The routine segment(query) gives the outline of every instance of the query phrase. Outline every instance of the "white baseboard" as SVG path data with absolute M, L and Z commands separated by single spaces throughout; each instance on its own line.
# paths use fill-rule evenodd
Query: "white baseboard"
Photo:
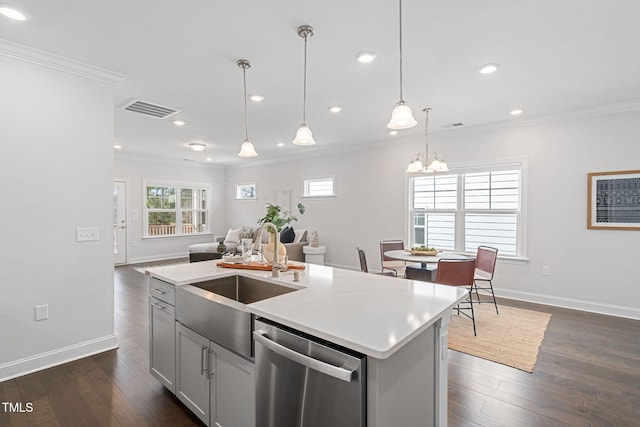
M 150 262 L 165 260 L 175 259 L 182 258 L 188 258 L 189 256 L 188 252 L 177 253 L 142 257 L 131 258 L 127 264 L 136 264 Z
M 614 305 L 561 297 L 533 293 L 494 288 L 496 296 L 511 299 L 524 301 L 541 304 L 566 308 L 632 319 L 640 320 L 640 309 L 632 307 Z
M 59 365 L 110 350 L 118 348 L 116 335 L 108 335 L 103 337 L 47 352 L 14 361 L 0 365 L 0 382 Z

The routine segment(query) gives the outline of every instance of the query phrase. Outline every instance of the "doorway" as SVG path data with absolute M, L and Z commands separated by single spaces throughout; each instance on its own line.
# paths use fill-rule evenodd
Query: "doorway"
M 126 226 L 127 228 L 126 217 L 126 182 L 122 181 L 114 181 L 113 190 L 113 231 L 114 253 L 114 264 L 125 264 L 127 261 Z

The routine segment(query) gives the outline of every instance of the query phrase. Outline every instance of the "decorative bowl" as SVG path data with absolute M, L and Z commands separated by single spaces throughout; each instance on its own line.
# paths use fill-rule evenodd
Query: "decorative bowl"
M 433 251 L 429 251 L 411 250 L 407 250 L 413 255 L 432 256 L 438 255 L 437 254 L 442 251 L 439 251 L 437 250 Z

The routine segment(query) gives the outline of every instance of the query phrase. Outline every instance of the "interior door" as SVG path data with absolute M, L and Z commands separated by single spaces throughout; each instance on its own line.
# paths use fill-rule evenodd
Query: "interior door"
M 113 230 L 114 252 L 114 264 L 123 264 L 127 262 L 126 247 L 126 182 L 122 181 L 114 181 L 113 192 L 114 201 L 113 202 Z

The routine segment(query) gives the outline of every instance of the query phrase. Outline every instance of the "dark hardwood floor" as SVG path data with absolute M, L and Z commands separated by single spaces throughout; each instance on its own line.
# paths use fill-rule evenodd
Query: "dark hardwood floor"
M 533 374 L 528 373 L 453 351 L 449 351 L 449 426 L 640 426 L 640 321 L 630 320 L 501 299 L 499 303 L 553 313 Z M 35 426 L 203 426 L 179 401 L 148 373 L 148 319 L 146 277 L 127 265 L 115 269 L 115 328 L 120 348 L 15 379 L 0 383 L 0 402 L 29 403 L 33 405 L 33 412 L 9 412 L 0 405 L 0 427 Z

